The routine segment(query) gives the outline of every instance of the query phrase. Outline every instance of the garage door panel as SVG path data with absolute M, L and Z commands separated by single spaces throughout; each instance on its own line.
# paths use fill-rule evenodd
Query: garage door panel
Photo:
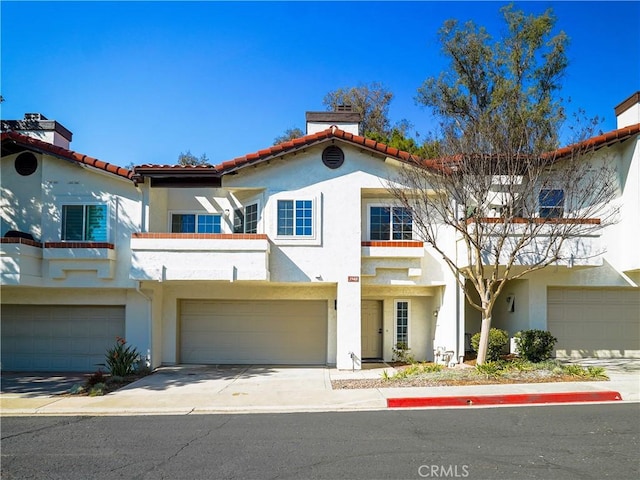
M 556 355 L 577 357 L 598 356 L 621 356 L 640 357 L 640 292 L 636 289 L 551 288 L 549 288 L 547 297 L 548 329 L 558 340 L 556 347 Z
M 326 363 L 326 342 L 327 334 L 326 301 L 207 301 L 183 300 L 181 304 L 181 361 L 185 363 L 201 363 L 322 364 Z
M 125 306 L 76 306 L 54 305 L 2 305 L 2 366 L 3 370 L 34 371 L 94 371 L 105 362 L 104 356 L 107 349 L 114 344 L 116 336 L 124 336 L 125 326 Z

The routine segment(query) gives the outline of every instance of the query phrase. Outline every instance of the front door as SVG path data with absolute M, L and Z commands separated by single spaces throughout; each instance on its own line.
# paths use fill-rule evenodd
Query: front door
M 377 359 L 382 358 L 382 305 L 380 301 L 372 301 L 368 300 L 362 302 L 361 313 L 362 317 L 361 328 L 361 354 L 363 359 Z

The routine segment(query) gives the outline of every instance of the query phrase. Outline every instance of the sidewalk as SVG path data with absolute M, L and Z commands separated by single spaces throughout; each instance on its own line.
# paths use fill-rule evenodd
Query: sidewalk
M 380 378 L 383 368 L 351 372 L 322 367 L 238 367 L 226 369 L 201 366 L 163 367 L 153 374 L 108 395 L 99 397 L 73 396 L 44 396 L 32 397 L 16 394 L 0 394 L 0 411 L 3 416 L 16 415 L 128 415 L 242 413 L 385 410 L 398 399 L 408 399 L 408 406 L 415 405 L 416 399 L 437 399 L 434 405 L 448 405 L 443 399 L 454 399 L 463 405 L 455 408 L 475 408 L 478 404 L 476 397 L 496 396 L 499 404 L 533 403 L 526 398 L 542 398 L 544 403 L 554 403 L 558 401 L 582 401 L 584 397 L 604 400 L 613 398 L 608 392 L 617 392 L 622 402 L 640 402 L 640 375 L 637 371 L 607 370 L 611 381 L 492 385 L 448 387 L 390 388 L 335 390 L 331 386 L 331 379 Z M 505 401 L 510 398 L 523 399 L 523 401 Z

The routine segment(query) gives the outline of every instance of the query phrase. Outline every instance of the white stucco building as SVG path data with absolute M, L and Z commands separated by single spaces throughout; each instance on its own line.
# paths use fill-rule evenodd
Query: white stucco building
M 417 360 L 433 360 L 435 349 L 450 351 L 454 360 L 463 356 L 469 334 L 479 331 L 479 317 L 467 307 L 447 266 L 413 233 L 411 213 L 399 207 L 385 187 L 410 155 L 358 135 L 358 117 L 351 112 L 309 112 L 306 136 L 213 166 L 142 165 L 130 171 L 69 150 L 72 134 L 58 123 L 34 116 L 15 122 L 3 122 L 1 178 L 2 200 L 0 267 L 2 282 L 2 368 L 8 370 L 95 370 L 117 335 L 124 337 L 155 365 L 180 363 L 326 364 L 345 369 L 358 368 L 365 359 L 392 360 L 394 345 L 406 342 Z M 609 247 L 596 261 L 550 267 L 507 285 L 515 307 L 495 309 L 493 325 L 513 333 L 526 328 L 548 329 L 558 338 L 557 355 L 640 356 L 640 160 L 637 94 L 617 107 L 619 129 L 589 140 L 616 163 L 622 209 L 620 222 L 603 232 L 599 240 Z

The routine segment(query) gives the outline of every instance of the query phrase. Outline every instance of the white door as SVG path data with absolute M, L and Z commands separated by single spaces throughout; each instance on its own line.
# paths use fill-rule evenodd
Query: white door
M 2 371 L 66 371 L 91 372 L 104 367 L 106 350 L 115 344 L 117 336 L 124 337 L 125 327 L 125 306 L 80 306 L 58 305 L 1 305 L 1 321 Z
M 279 301 L 230 301 L 208 300 L 182 300 L 180 306 L 180 357 L 182 363 L 213 364 L 325 364 L 327 347 L 327 302 L 295 300 Z
M 548 329 L 558 340 L 555 348 L 557 357 L 612 357 L 627 357 L 640 356 L 640 291 L 636 289 L 557 288 L 548 288 L 547 301 Z

